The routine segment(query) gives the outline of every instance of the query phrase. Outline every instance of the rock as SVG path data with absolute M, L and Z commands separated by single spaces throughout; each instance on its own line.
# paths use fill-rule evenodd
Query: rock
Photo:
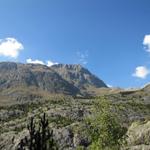
M 144 150 L 150 150 L 150 121 L 149 121 L 145 123 L 136 122 L 132 123 L 132 124 L 129 128 L 127 133 L 128 137 L 128 145 L 132 147 L 134 149 L 140 150 L 140 148 L 142 148 Z M 141 147 L 145 147 L 146 148 L 143 148 Z

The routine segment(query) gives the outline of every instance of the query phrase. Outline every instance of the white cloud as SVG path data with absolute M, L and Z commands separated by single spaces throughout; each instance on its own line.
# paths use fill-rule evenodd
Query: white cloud
M 39 60 L 35 59 L 37 60 L 33 60 L 30 58 L 26 60 L 27 63 L 36 64 L 46 65 L 45 64 L 43 61 Z
M 136 66 L 135 73 L 132 74 L 133 76 L 139 78 L 144 79 L 148 76 L 146 75 L 149 75 L 150 71 L 147 67 L 143 66 L 138 66 L 137 68 Z
M 18 57 L 20 51 L 24 49 L 23 45 L 21 45 L 23 44 L 19 42 L 14 38 L 6 38 L 4 39 L 0 39 L 0 56 L 2 56 L 16 58 Z
M 145 66 L 138 66 L 135 68 L 135 72 L 131 75 L 138 78 L 144 79 L 150 74 L 150 70 Z M 145 35 L 143 42 L 144 47 L 148 53 L 149 51 L 150 53 L 150 34 L 146 34 L 148 35 Z
M 78 60 L 80 64 L 86 65 L 88 63 L 88 59 L 87 61 L 89 54 L 88 56 L 88 51 L 82 52 L 78 51 L 77 54 Z
M 49 60 L 45 63 L 46 62 L 36 59 L 37 60 L 33 60 L 30 58 L 25 61 L 28 63 L 35 64 L 48 65 L 46 66 L 50 67 L 53 65 L 59 64 L 57 62 L 53 62 Z
M 143 42 L 143 44 L 145 47 L 147 52 L 150 52 L 150 35 L 145 35 Z
M 53 65 L 57 65 L 58 63 L 57 62 L 53 62 L 49 60 L 47 62 L 47 66 L 49 67 Z
M 112 85 L 108 84 L 106 85 L 110 88 L 114 87 Z

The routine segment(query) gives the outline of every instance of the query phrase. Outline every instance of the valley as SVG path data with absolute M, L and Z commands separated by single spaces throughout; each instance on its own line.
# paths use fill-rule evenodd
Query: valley
M 0 136 L 0 150 L 16 150 L 21 140 L 29 136 L 29 133 L 27 127 L 31 118 L 34 117 L 35 122 L 38 122 L 40 117 L 45 113 L 47 117 L 49 124 L 48 126 L 52 129 L 54 138 L 60 150 L 69 150 L 90 149 L 91 140 L 86 132 L 86 119 L 90 117 L 95 117 L 94 110 L 98 102 L 100 105 L 104 98 L 104 100 L 109 103 L 111 109 L 111 113 L 114 113 L 119 120 L 119 124 L 123 127 L 127 129 L 126 136 L 126 144 L 120 149 L 128 150 L 149 150 L 150 148 L 150 84 L 141 89 L 135 90 L 128 90 L 108 88 L 104 82 L 92 74 L 86 69 L 78 65 L 55 65 L 51 67 L 47 67 L 42 65 L 24 64 L 11 63 L 6 62 L 4 63 L 0 63 Z

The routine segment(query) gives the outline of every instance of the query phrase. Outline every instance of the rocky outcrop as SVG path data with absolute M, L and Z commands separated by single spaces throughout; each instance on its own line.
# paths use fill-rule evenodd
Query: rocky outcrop
M 77 87 L 77 88 L 82 89 L 82 88 L 85 89 L 90 86 L 98 88 L 104 87 L 108 87 L 107 86 L 104 82 L 84 68 L 80 65 L 71 65 L 65 64 L 67 65 L 59 64 L 57 65 L 53 65 L 51 68 L 55 70 L 61 77 L 62 75 L 62 78 L 66 80 L 70 83 Z
M 127 135 L 128 135 L 128 141 L 129 149 L 134 150 L 150 150 L 150 121 L 149 121 L 145 123 L 136 122 L 132 123 L 133 124 L 129 127 Z
M 24 64 L 12 62 L 1 62 L 0 65 L 0 90 L 2 90 L 10 88 L 14 88 L 19 87 L 19 88 L 30 87 L 34 87 L 50 93 L 61 94 L 74 95 L 81 95 L 83 94 L 82 90 L 86 90 L 87 87 L 93 87 L 97 88 L 102 87 L 107 87 L 105 83 L 92 74 L 86 69 L 79 65 L 62 65 L 60 64 L 49 67 L 43 65 L 35 64 Z
M 33 86 L 42 90 L 47 91 L 50 93 L 62 93 L 70 95 L 75 95 L 80 92 L 79 91 L 74 85 L 72 85 L 65 80 L 58 74 L 55 71 L 48 67 L 42 65 L 22 64 L 5 62 L 4 63 L 0 63 L 0 88 L 1 90 L 15 87 L 29 87 Z

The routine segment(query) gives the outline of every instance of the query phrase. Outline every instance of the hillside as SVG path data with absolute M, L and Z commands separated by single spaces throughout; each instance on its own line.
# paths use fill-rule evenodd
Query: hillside
M 71 84 L 72 84 L 79 89 L 80 89 L 81 93 L 89 94 L 88 93 L 88 92 L 90 93 L 89 89 L 100 88 L 107 88 L 107 85 L 101 80 L 90 72 L 85 68 L 84 68 L 80 65 L 67 65 L 60 64 L 56 65 L 53 65 L 51 68 L 55 70 L 60 76 Z
M 73 95 L 80 91 L 76 88 L 70 84 L 66 81 L 54 71 L 50 68 L 42 65 L 22 64 L 12 63 L 7 62 L 5 63 L 0 63 L 0 88 L 3 89 L 13 88 L 18 86 L 22 86 L 29 87 L 33 86 L 45 91 L 49 91 L 51 93 L 62 93 L 69 94 Z
M 106 87 L 105 83 L 93 75 L 86 69 L 79 65 L 57 65 L 50 67 L 41 65 L 25 64 L 4 62 L 6 63 L 0 63 L 0 77 L 1 81 L 0 86 L 0 150 L 16 150 L 21 140 L 29 136 L 27 126 L 31 117 L 34 117 L 37 122 L 43 113 L 46 113 L 49 123 L 49 127 L 53 128 L 54 138 L 57 142 L 60 150 L 76 150 L 82 147 L 87 150 L 91 142 L 86 132 L 85 121 L 88 117 L 95 117 L 93 110 L 94 110 L 98 101 L 101 102 L 102 98 L 110 103 L 112 113 L 116 113 L 122 127 L 128 128 L 127 135 L 127 144 L 124 150 L 142 150 L 140 149 L 149 150 L 150 148 L 150 139 L 149 135 L 150 131 L 150 88 L 150 84 L 141 89 L 135 90 L 111 89 Z M 83 95 L 87 92 L 91 90 L 97 89 L 92 92 L 98 93 L 99 96 L 88 97 Z M 74 96 L 79 94 L 81 96 Z
M 1 119 L 0 128 L 1 133 L 0 138 L 0 149 L 4 150 L 4 149 L 8 150 L 12 149 L 13 150 L 15 149 L 19 141 L 26 135 L 28 135 L 28 132 L 26 128 L 29 119 L 32 115 L 36 118 L 44 112 L 48 115 L 49 120 L 50 124 L 54 131 L 55 139 L 59 142 L 60 149 L 65 150 L 70 149 L 75 150 L 79 146 L 84 146 L 90 142 L 87 138 L 86 134 L 84 132 L 84 128 L 82 127 L 83 121 L 87 116 L 92 115 L 92 111 L 96 102 L 97 102 L 97 98 L 88 98 L 90 99 L 84 98 L 80 99 L 78 98 L 74 98 L 70 96 L 54 95 L 53 96 L 46 93 L 44 97 L 45 101 L 34 101 L 23 104 L 18 104 L 11 106 L 4 106 L 0 108 L 0 121 Z M 149 150 L 150 146 L 148 141 L 149 141 L 149 134 L 150 127 L 148 122 L 150 118 L 149 119 L 150 113 L 150 102 L 147 97 L 150 97 L 150 92 L 149 92 L 142 89 L 137 91 L 122 91 L 117 93 L 111 94 L 104 96 L 112 105 L 113 111 L 115 111 L 120 119 L 122 125 L 129 128 L 128 133 L 129 137 L 128 142 L 129 140 L 128 148 L 132 150 L 136 149 L 137 150 L 141 150 L 141 147 L 144 147 L 144 150 Z M 12 139 L 14 139 L 15 144 L 12 143 Z
M 48 67 L 44 65 L 32 64 L 25 64 L 10 62 L 1 62 L 0 65 L 0 95 L 1 97 L 0 102 L 2 106 L 2 103 L 15 103 L 15 99 L 18 103 L 19 100 L 23 102 L 24 101 L 28 99 L 31 99 L 38 98 L 40 93 L 41 98 L 45 93 L 52 94 L 60 94 L 76 96 L 78 95 L 82 96 L 83 95 L 89 95 L 89 94 L 85 87 L 96 87 L 94 88 L 106 87 L 106 86 L 103 81 L 102 81 L 93 75 L 86 69 L 81 66 L 77 65 L 56 65 L 52 67 Z M 60 66 L 64 66 L 62 67 L 60 72 Z M 40 91 L 39 93 L 35 92 L 36 91 Z

